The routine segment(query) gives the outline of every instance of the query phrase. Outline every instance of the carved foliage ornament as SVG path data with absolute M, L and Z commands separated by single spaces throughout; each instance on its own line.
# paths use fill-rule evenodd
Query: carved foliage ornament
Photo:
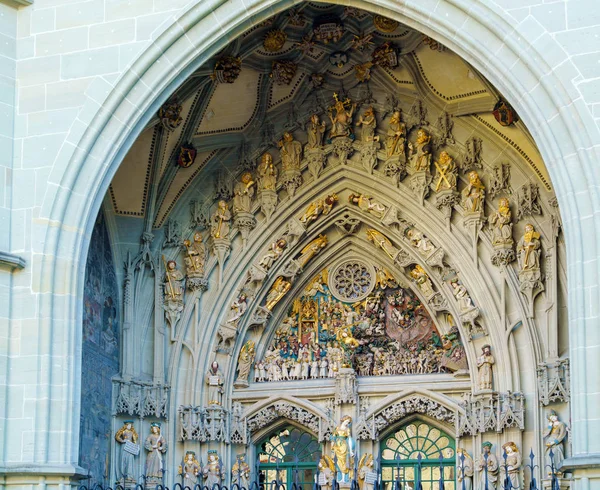
M 277 402 L 265 408 L 248 418 L 247 423 L 248 432 L 253 433 L 262 428 L 267 426 L 279 418 L 282 417 L 295 421 L 306 427 L 315 433 L 319 433 L 319 421 L 321 420 L 312 413 L 301 407 L 295 406 L 288 402 Z
M 225 56 L 217 61 L 211 78 L 220 83 L 234 83 L 241 71 L 241 57 Z
M 283 47 L 287 39 L 287 36 L 285 32 L 279 29 L 268 31 L 263 42 L 263 46 L 265 50 L 270 53 L 274 53 L 280 51 Z

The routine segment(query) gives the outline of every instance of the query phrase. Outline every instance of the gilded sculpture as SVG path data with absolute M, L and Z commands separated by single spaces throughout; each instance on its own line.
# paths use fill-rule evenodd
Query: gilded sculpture
M 115 435 L 115 440 L 121 445 L 121 455 L 119 465 L 119 478 L 128 483 L 135 483 L 135 456 L 139 455 L 138 435 L 133 425 L 133 421 L 129 420 L 124 422 L 123 426 L 119 429 Z
M 214 484 L 221 485 L 225 477 L 225 469 L 216 450 L 208 450 L 207 455 L 207 464 L 203 468 L 202 472 L 204 480 L 204 484 L 208 489 L 212 489 Z
M 410 275 L 415 281 L 417 285 L 424 295 L 428 298 L 434 294 L 433 286 L 431 281 L 427 273 L 420 264 L 416 264 L 412 270 L 411 269 Z
M 549 477 L 551 474 L 551 468 L 553 464 L 555 471 L 559 476 L 562 476 L 562 471 L 558 470 L 565 458 L 564 449 L 564 442 L 567 435 L 567 427 L 565 423 L 559 420 L 557 413 L 553 410 L 550 410 L 547 415 L 547 425 L 543 435 L 545 442 L 545 464 Z M 553 454 L 551 459 L 550 455 L 550 450 Z
M 275 29 L 268 32 L 265 37 L 263 43 L 263 47 L 267 52 L 272 53 L 276 53 L 282 49 L 287 39 L 286 33 L 282 30 L 278 29 Z
M 222 371 L 220 370 L 218 362 L 213 361 L 205 376 L 205 383 L 208 388 L 208 400 L 207 405 L 215 405 L 220 406 L 222 398 L 223 391 L 224 377 Z
M 220 200 L 218 203 L 217 208 L 211 217 L 211 236 L 215 239 L 228 239 L 230 233 L 231 227 L 230 223 L 232 218 L 231 212 L 226 201 Z
M 491 228 L 492 236 L 492 245 L 504 247 L 507 246 L 512 248 L 514 241 L 512 237 L 512 231 L 513 227 L 512 220 L 512 214 L 510 209 L 509 200 L 506 198 L 500 198 L 498 206 L 498 210 L 491 215 L 488 219 Z
M 499 468 L 498 461 L 495 455 L 491 451 L 493 444 L 487 441 L 482 443 L 482 453 L 476 464 L 475 468 L 479 475 L 478 480 L 478 490 L 496 490 L 497 480 L 498 482 Z
M 384 253 L 391 259 L 394 260 L 396 257 L 399 251 L 391 242 L 387 237 L 378 231 L 374 229 L 368 229 L 366 233 L 368 240 L 372 242 L 376 247 L 381 248 Z
M 202 236 L 200 232 L 196 231 L 193 237 L 193 243 L 188 239 L 184 240 L 183 244 L 186 250 L 186 254 L 184 257 L 184 261 L 186 265 L 186 276 L 189 278 L 203 278 L 205 274 L 206 248 L 203 242 Z
M 435 191 L 438 192 L 444 190 L 455 190 L 457 186 L 457 179 L 458 169 L 452 157 L 445 151 L 441 151 L 438 161 L 433 161 L 436 169 L 435 182 Z
M 343 101 L 338 98 L 338 94 L 334 93 L 335 104 L 329 108 L 329 115 L 332 125 L 329 138 L 332 140 L 338 137 L 349 137 L 353 136 L 351 126 L 353 113 L 356 105 L 351 102 L 349 98 L 347 98 Z
M 486 344 L 482 348 L 482 354 L 477 358 L 478 376 L 478 385 L 480 390 L 493 390 L 493 371 L 492 367 L 495 363 L 495 359 L 491 353 L 491 346 Z
M 522 463 L 522 458 L 519 450 L 514 442 L 508 442 L 502 445 L 502 449 L 506 452 L 507 457 L 504 463 L 500 464 L 507 472 L 510 482 L 512 490 L 519 490 L 521 486 L 520 478 L 520 474 Z
M 182 464 L 178 468 L 178 473 L 182 478 L 183 482 L 182 484 L 184 488 L 186 487 L 193 489 L 198 482 L 198 477 L 201 472 L 200 464 L 196 458 L 194 451 L 186 451 Z
M 328 240 L 326 235 L 320 235 L 313 240 L 302 249 L 300 254 L 295 260 L 298 265 L 302 268 L 324 248 L 328 245 Z
M 359 209 L 364 212 L 369 213 L 379 218 L 383 217 L 387 208 L 382 204 L 371 197 L 367 195 L 363 194 L 357 194 L 351 193 L 348 200 L 352 204 L 357 205 Z
M 377 474 L 374 469 L 374 462 L 373 455 L 369 453 L 366 453 L 362 455 L 358 465 L 358 474 L 359 490 L 373 490 L 374 482 L 378 475 Z
M 330 489 L 333 483 L 334 478 L 335 474 L 335 466 L 333 460 L 328 456 L 323 453 L 318 463 L 319 479 L 318 484 L 323 488 Z
M 251 340 L 248 340 L 241 349 L 238 358 L 238 362 L 237 369 L 238 373 L 237 378 L 234 384 L 237 387 L 241 387 L 248 386 L 248 381 L 250 369 L 254 363 L 255 353 L 255 342 Z
M 180 270 L 177 268 L 177 264 L 175 260 L 170 260 L 166 263 L 166 267 L 163 285 L 165 298 L 165 301 L 179 302 L 183 302 L 183 283 L 184 277 Z
M 252 210 L 252 204 L 255 192 L 255 183 L 250 172 L 245 172 L 240 176 L 240 181 L 236 183 L 234 187 L 233 206 L 233 210 L 234 214 L 241 213 L 250 213 Z
M 303 214 L 300 218 L 299 221 L 307 226 L 316 220 L 319 216 L 324 215 L 328 215 L 332 209 L 334 205 L 338 202 L 338 197 L 334 192 L 324 198 L 320 198 L 310 204 L 306 209 Z
M 519 268 L 521 272 L 530 271 L 539 271 L 540 267 L 540 261 L 541 247 L 540 234 L 537 232 L 532 224 L 527 224 L 525 227 L 525 231 L 523 236 L 519 241 L 517 245 L 517 256 Z
M 432 157 L 431 137 L 424 128 L 417 131 L 417 138 L 414 146 L 409 142 L 409 148 L 411 151 L 411 157 L 413 170 L 417 172 L 424 172 L 428 173 L 430 170 L 431 161 Z
M 291 132 L 286 131 L 283 135 L 283 139 L 278 142 L 278 144 L 280 151 L 282 165 L 282 169 L 284 172 L 290 170 L 299 170 L 301 166 L 302 152 L 302 146 L 299 141 L 295 140 Z
M 259 190 L 264 191 L 264 190 L 275 191 L 276 189 L 278 175 L 278 171 L 273 162 L 273 157 L 269 152 L 262 155 L 260 163 L 257 170 L 259 177 L 258 182 L 259 186 Z
M 401 110 L 396 110 L 392 115 L 389 123 L 385 141 L 386 155 L 389 158 L 402 155 L 403 157 L 405 154 L 406 126 L 401 120 Z
M 354 476 L 355 441 L 352 437 L 351 432 L 352 416 L 346 415 L 341 418 L 339 425 L 335 429 L 331 437 L 332 454 L 334 458 L 336 474 L 336 481 L 344 483 L 348 483 Z
M 305 149 L 311 150 L 323 147 L 323 143 L 324 135 L 326 128 L 325 122 L 321 121 L 317 113 L 311 115 L 310 121 L 308 125 L 308 129 L 307 134 L 308 141 Z
M 291 287 L 291 283 L 283 278 L 281 275 L 275 281 L 271 287 L 267 295 L 265 307 L 271 312 L 276 305 L 287 293 Z
M 407 228 L 405 232 L 406 237 L 410 242 L 413 248 L 415 248 L 419 254 L 423 256 L 427 256 L 437 249 L 433 244 L 430 239 L 419 230 L 413 227 L 414 228 Z
M 145 468 L 145 475 L 147 484 L 152 485 L 161 484 L 164 471 L 163 455 L 167 450 L 167 442 L 161 434 L 161 425 L 157 421 L 150 424 L 150 433 L 145 440 L 144 447 L 147 452 Z
M 245 459 L 245 454 L 238 454 L 235 462 L 232 468 L 232 481 L 231 479 L 232 485 L 237 484 L 240 488 L 250 489 L 250 467 Z
M 485 199 L 485 188 L 481 181 L 477 171 L 471 171 L 468 175 L 469 182 L 462 192 L 462 205 L 465 211 L 469 213 L 482 213 Z
M 365 142 L 369 142 L 378 141 L 379 137 L 375 135 L 376 127 L 377 123 L 373 107 L 371 106 L 366 109 L 363 115 L 360 116 L 356 124 L 358 126 L 362 126 L 361 141 Z

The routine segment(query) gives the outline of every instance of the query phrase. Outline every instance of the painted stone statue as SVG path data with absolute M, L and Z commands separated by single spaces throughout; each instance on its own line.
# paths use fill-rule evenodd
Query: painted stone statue
M 385 214 L 386 208 L 384 205 L 377 201 L 373 198 L 367 195 L 363 194 L 356 194 L 352 193 L 349 197 L 349 202 L 357 206 L 362 211 L 373 215 L 378 218 L 382 218 Z
M 351 434 L 352 416 L 346 415 L 341 418 L 339 425 L 335 429 L 331 437 L 332 455 L 336 457 L 334 459 L 336 466 L 336 479 L 338 482 L 347 483 L 353 478 L 355 450 L 355 442 Z
M 468 175 L 469 182 L 462 192 L 462 205 L 466 213 L 482 213 L 485 199 L 485 188 L 477 172 L 472 170 Z
M 255 183 L 250 172 L 245 172 L 240 176 L 240 181 L 236 183 L 234 187 L 233 206 L 233 210 L 234 214 L 243 213 L 250 213 L 252 210 L 252 205 L 255 192 Z
M 401 111 L 399 109 L 393 113 L 389 123 L 385 141 L 386 156 L 390 158 L 402 155 L 403 157 L 405 154 L 406 126 L 401 120 Z
M 207 463 L 203 468 L 202 472 L 204 480 L 204 486 L 208 487 L 208 489 L 212 489 L 215 484 L 221 485 L 225 475 L 225 470 L 220 461 L 219 455 L 216 450 L 208 450 L 208 459 Z
M 248 308 L 247 301 L 247 297 L 245 293 L 240 293 L 238 297 L 233 301 L 230 307 L 229 317 L 226 322 L 227 324 L 237 328 L 240 320 L 247 310 Z
M 359 117 L 357 122 L 357 126 L 362 126 L 361 139 L 362 142 L 370 142 L 377 141 L 379 137 L 375 135 L 376 127 L 377 123 L 373 107 L 368 107 L 363 115 Z
M 249 339 L 240 351 L 237 368 L 238 374 L 237 378 L 234 384 L 237 387 L 243 387 L 248 386 L 248 381 L 250 370 L 254 362 L 255 354 L 255 342 Z
M 332 124 L 329 138 L 332 139 L 339 137 L 349 137 L 353 136 L 351 126 L 353 113 L 356 105 L 350 103 L 349 98 L 344 101 L 338 99 L 337 93 L 334 93 L 334 97 L 336 101 L 329 116 Z
M 323 454 L 320 459 L 318 464 L 319 478 L 318 484 L 323 488 L 327 490 L 331 488 L 334 479 L 335 473 L 335 466 L 333 460 L 327 455 Z
M 177 261 L 171 260 L 166 263 L 166 269 L 164 282 L 163 284 L 164 288 L 165 300 L 176 302 L 183 301 L 183 283 L 184 277 L 180 270 L 177 267 Z
M 193 242 L 185 239 L 183 243 L 186 250 L 186 256 L 183 258 L 186 265 L 186 274 L 188 278 L 200 278 L 204 277 L 205 271 L 206 249 L 200 232 L 195 232 L 193 238 Z
M 216 239 L 228 239 L 229 237 L 231 227 L 230 223 L 232 218 L 231 212 L 226 201 L 220 199 L 217 208 L 211 217 L 211 236 Z
M 269 271 L 273 265 L 282 255 L 287 247 L 287 241 L 284 239 L 280 239 L 275 241 L 271 244 L 270 248 L 260 260 L 258 265 L 263 268 L 265 271 Z
M 473 486 L 474 463 L 471 457 L 464 448 L 457 448 L 456 456 L 457 456 L 456 468 L 457 474 L 458 490 L 472 490 Z
M 323 143 L 324 133 L 326 128 L 325 123 L 321 121 L 318 114 L 313 114 L 310 119 L 308 126 L 307 135 L 308 141 L 305 149 L 311 150 L 323 147 Z
M 232 486 L 236 484 L 246 489 L 249 489 L 250 479 L 250 468 L 248 464 L 245 459 L 245 454 L 238 454 L 235 462 L 232 468 L 232 480 L 231 478 Z
M 303 214 L 298 220 L 306 226 L 317 220 L 316 219 L 321 215 L 325 216 L 329 214 L 333 207 L 338 201 L 338 197 L 334 192 L 324 198 L 320 198 L 311 203 L 306 209 Z
M 482 453 L 476 464 L 475 468 L 479 475 L 478 478 L 478 490 L 496 490 L 497 480 L 498 482 L 499 467 L 497 458 L 491 451 L 493 444 L 487 441 L 482 444 Z M 486 479 L 487 481 L 487 487 L 486 484 Z
M 278 144 L 280 149 L 280 153 L 282 165 L 282 169 L 284 172 L 290 170 L 299 170 L 301 165 L 302 153 L 302 146 L 300 142 L 295 140 L 292 134 L 286 131 L 283 135 L 283 139 Z
M 495 363 L 495 360 L 491 353 L 491 346 L 486 344 L 482 348 L 482 355 L 477 358 L 478 374 L 478 382 L 480 390 L 492 390 L 493 386 L 493 372 L 492 367 Z
M 434 162 L 436 167 L 435 184 L 435 191 L 437 192 L 445 190 L 456 190 L 458 169 L 452 157 L 445 151 L 441 151 L 438 161 Z
M 553 410 L 550 410 L 547 415 L 548 424 L 543 435 L 545 439 L 545 457 L 546 471 L 550 477 L 551 471 L 551 465 L 553 464 L 558 476 L 562 476 L 562 472 L 558 471 L 556 468 L 560 466 L 565 459 L 564 450 L 564 441 L 567 435 L 567 427 L 565 423 L 559 420 L 557 413 Z M 553 454 L 552 461 L 550 457 L 550 450 Z
M 274 308 L 277 303 L 285 296 L 291 287 L 291 283 L 280 276 L 275 281 L 272 286 L 267 295 L 266 302 L 266 307 L 270 312 Z
M 201 468 L 194 451 L 186 451 L 182 464 L 178 467 L 178 473 L 182 479 L 182 484 L 185 489 L 187 487 L 193 490 L 195 485 L 198 483 L 198 477 L 201 472 Z
M 139 455 L 138 435 L 133 425 L 133 421 L 125 421 L 123 426 L 119 429 L 115 435 L 115 440 L 121 445 L 121 452 L 119 468 L 119 478 L 124 480 L 129 483 L 135 482 L 135 474 L 134 470 L 135 456 Z
M 164 471 L 163 455 L 167 450 L 167 443 L 161 434 L 161 427 L 159 422 L 153 422 L 150 427 L 150 433 L 145 440 L 144 447 L 147 452 L 145 470 L 146 482 L 150 485 L 155 485 L 161 483 Z
M 502 445 L 503 450 L 506 451 L 507 457 L 505 463 L 501 463 L 507 474 L 507 477 L 513 490 L 518 490 L 521 488 L 520 475 L 522 460 L 520 452 L 514 442 L 508 442 Z M 507 488 L 506 481 L 504 487 Z
M 278 171 L 273 162 L 273 158 L 270 153 L 266 153 L 261 157 L 261 161 L 257 170 L 259 178 L 258 180 L 259 190 L 263 191 L 264 190 L 275 191 L 277 185 Z
M 523 236 L 519 241 L 517 248 L 517 256 L 520 271 L 535 271 L 540 269 L 540 259 L 541 247 L 540 234 L 537 232 L 532 224 L 527 224 L 525 227 L 525 232 Z
M 221 405 L 223 391 L 224 377 L 222 371 L 220 370 L 218 362 L 213 361 L 205 377 L 205 381 L 208 388 L 208 405 Z
M 512 215 L 509 204 L 509 200 L 506 198 L 501 198 L 499 201 L 498 210 L 488 217 L 488 222 L 489 221 L 492 234 L 492 244 L 494 247 L 501 246 L 507 246 L 512 247 L 514 243 L 512 236 L 513 225 L 512 222 Z
M 362 455 L 358 465 L 358 478 L 359 486 L 360 490 L 372 490 L 374 486 L 374 482 L 378 475 L 374 470 L 374 463 L 373 454 L 367 453 Z
M 417 137 L 414 147 L 412 144 L 408 144 L 412 154 L 412 167 L 415 172 L 429 172 L 432 158 L 431 152 L 432 150 L 430 142 L 432 137 L 423 129 L 419 129 L 417 132 Z
M 304 247 L 301 251 L 300 255 L 295 259 L 297 263 L 301 268 L 306 266 L 310 260 L 316 256 L 320 251 L 326 247 L 328 243 L 328 239 L 326 235 L 320 235 Z

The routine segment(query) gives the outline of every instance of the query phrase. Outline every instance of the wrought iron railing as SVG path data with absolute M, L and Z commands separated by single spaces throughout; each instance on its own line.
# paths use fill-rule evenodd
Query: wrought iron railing
M 264 481 L 265 470 L 257 459 L 253 473 L 254 479 L 247 487 L 236 483 L 229 486 L 217 483 L 211 486 L 196 484 L 191 487 L 176 481 L 170 487 L 165 484 L 167 471 L 163 472 L 163 483 L 149 485 L 143 474 L 136 484 L 121 481 L 111 487 L 100 484 L 80 484 L 77 490 L 252 490 L 340 490 L 340 483 L 336 480 L 334 472 L 332 481 L 326 485 L 318 484 L 322 480 L 318 461 L 316 462 L 314 480 L 309 486 L 299 482 L 299 462 L 296 457 L 291 483 L 277 478 L 269 482 Z M 414 477 L 407 481 L 402 470 L 405 466 L 402 460 L 398 459 L 390 466 L 395 469 L 395 479 L 382 481 L 382 471 L 385 466 L 390 467 L 389 463 L 384 466 L 380 455 L 373 463 L 374 483 L 359 483 L 359 469 L 355 457 L 353 478 L 343 486 L 352 490 L 405 490 L 409 488 L 416 490 L 423 490 L 422 475 L 424 461 L 419 453 L 415 464 L 410 464 L 415 470 Z M 481 471 L 484 485 L 480 487 L 484 490 L 524 490 L 524 486 L 519 479 L 519 487 L 514 485 L 508 461 L 509 455 L 504 451 L 502 455 L 502 461 L 495 475 L 500 484 L 497 488 L 495 482 L 491 483 L 488 468 L 489 453 L 483 454 L 484 463 Z M 459 454 L 455 475 L 462 475 L 460 485 L 456 486 L 456 490 L 473 490 L 473 467 L 469 468 L 464 454 Z M 547 470 L 547 479 L 550 483 L 550 490 L 560 490 L 560 478 L 562 474 L 555 464 L 555 454 L 550 449 L 541 471 Z M 531 449 L 526 465 L 522 467 L 529 479 L 528 490 L 543 490 L 536 476 L 540 467 L 536 462 L 535 455 Z M 451 482 L 444 479 L 444 468 L 448 468 L 448 461 L 440 452 L 439 461 L 439 477 L 437 490 L 446 490 L 446 484 Z M 281 468 L 278 460 L 273 468 L 279 478 Z M 231 474 L 240 482 L 241 472 Z M 427 466 L 431 468 L 431 460 L 427 460 Z M 386 484 L 391 484 L 392 488 L 386 488 Z M 518 469 L 519 478 L 521 474 L 521 468 Z M 451 481 L 456 485 L 456 478 Z M 337 466 L 336 457 L 333 462 Z M 414 484 L 410 488 L 409 481 Z M 180 475 L 182 482 L 184 476 Z

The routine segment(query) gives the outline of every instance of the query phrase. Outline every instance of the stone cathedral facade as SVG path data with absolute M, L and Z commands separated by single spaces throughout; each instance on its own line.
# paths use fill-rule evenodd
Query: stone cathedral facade
M 513 60 L 494 44 L 507 24 L 483 4 L 466 13 L 458 2 L 437 2 L 423 21 L 420 5 L 362 2 L 193 2 L 168 16 L 154 0 L 154 13 L 136 11 L 135 2 L 98 2 L 98 6 L 39 0 L 30 6 L 4 6 L 7 21 L 15 20 L 14 74 L 6 83 L 14 91 L 10 159 L 2 175 L 11 175 L 4 248 L 1 252 L 4 383 L 2 483 L 7 488 L 85 486 L 160 489 L 162 485 L 248 485 L 252 482 L 350 487 L 353 480 L 371 490 L 376 480 L 388 490 L 400 479 L 408 490 L 460 489 L 598 488 L 599 463 L 597 301 L 594 149 L 600 142 L 596 123 L 583 117 L 578 99 L 539 77 L 551 61 L 551 41 L 535 33 L 533 10 L 513 33 L 503 33 L 504 45 L 523 54 Z M 137 36 L 146 29 L 150 47 L 115 48 L 114 57 L 99 52 L 131 34 L 130 19 Z M 17 202 L 26 192 L 37 196 L 31 210 Z M 525 56 L 538 39 L 546 39 L 534 60 Z M 58 50 L 58 80 L 53 80 L 53 55 L 42 50 Z M 52 126 L 44 138 L 20 134 Z M 78 50 L 78 28 L 86 31 L 85 49 Z M 31 37 L 36 55 L 23 64 Z

